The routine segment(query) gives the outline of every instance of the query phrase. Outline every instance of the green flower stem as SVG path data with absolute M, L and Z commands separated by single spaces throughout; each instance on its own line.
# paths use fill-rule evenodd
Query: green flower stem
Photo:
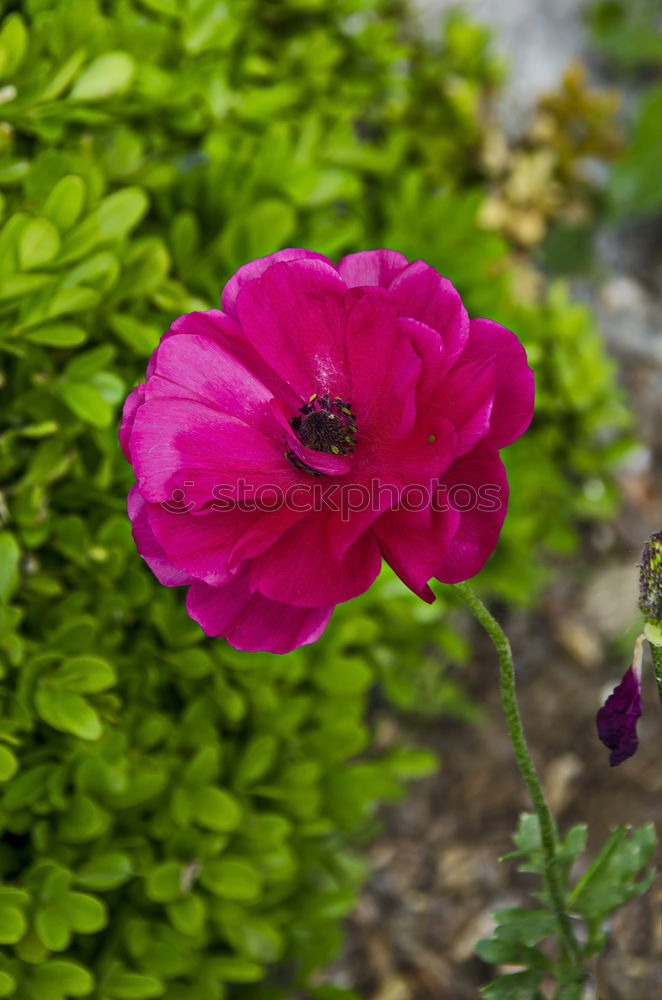
M 567 987 L 559 995 L 571 1000 L 580 995 L 583 966 L 581 949 L 574 935 L 569 917 L 565 909 L 563 888 L 557 861 L 558 840 L 555 822 L 545 798 L 542 786 L 529 751 L 518 707 L 515 678 L 515 670 L 510 643 L 504 632 L 482 602 L 466 583 L 455 584 L 454 589 L 460 594 L 477 621 L 489 635 L 497 651 L 500 667 L 500 683 L 503 708 L 510 737 L 520 771 L 529 792 L 539 824 L 544 860 L 544 881 L 557 921 L 564 959 L 564 969 L 567 973 Z
M 662 704 L 662 646 L 649 642 L 654 670 L 660 701 Z

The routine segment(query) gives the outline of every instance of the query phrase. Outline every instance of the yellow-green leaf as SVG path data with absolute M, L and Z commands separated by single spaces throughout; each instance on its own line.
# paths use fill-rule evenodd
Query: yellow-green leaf
M 25 226 L 21 234 L 19 245 L 19 264 L 22 270 L 30 270 L 50 262 L 56 257 L 61 245 L 60 236 L 56 226 L 47 218 L 33 218 Z
M 132 83 L 136 69 L 134 60 L 128 53 L 120 51 L 106 53 L 96 59 L 86 67 L 76 81 L 70 94 L 71 99 L 89 101 L 104 100 L 126 91 Z

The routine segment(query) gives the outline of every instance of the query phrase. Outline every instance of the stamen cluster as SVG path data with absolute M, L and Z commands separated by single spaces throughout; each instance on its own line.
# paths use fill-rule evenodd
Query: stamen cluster
M 313 450 L 338 455 L 348 454 L 354 451 L 356 440 L 356 419 L 350 405 L 346 403 L 338 396 L 331 398 L 328 393 L 321 394 L 313 393 L 307 403 L 299 408 L 299 413 L 288 422 L 303 445 Z M 317 476 L 325 474 L 312 468 L 296 455 L 293 450 L 289 450 L 285 455 L 295 467 Z

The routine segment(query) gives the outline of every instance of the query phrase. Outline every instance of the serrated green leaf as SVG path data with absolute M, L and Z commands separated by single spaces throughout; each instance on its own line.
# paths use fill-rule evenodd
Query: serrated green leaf
M 513 939 L 504 940 L 496 938 L 477 940 L 475 947 L 476 952 L 483 961 L 496 965 L 519 965 L 534 969 L 549 968 L 551 963 L 547 957 L 536 948 L 527 946 L 519 940 Z
M 656 836 L 653 824 L 647 824 L 633 831 L 623 825 L 614 830 L 593 862 L 578 881 L 568 899 L 568 908 L 591 920 L 606 915 L 635 896 L 645 892 L 650 885 L 655 873 L 651 872 L 636 880 L 649 861 L 655 848 Z
M 528 946 L 534 946 L 542 939 L 555 933 L 557 928 L 556 919 L 553 913 L 547 910 L 528 910 L 517 908 L 495 910 L 494 916 L 497 921 L 496 936 L 504 941 L 516 941 Z
M 495 980 L 487 986 L 481 989 L 481 995 L 488 1000 L 539 1000 L 538 987 L 543 974 L 538 971 L 527 970 L 502 976 Z

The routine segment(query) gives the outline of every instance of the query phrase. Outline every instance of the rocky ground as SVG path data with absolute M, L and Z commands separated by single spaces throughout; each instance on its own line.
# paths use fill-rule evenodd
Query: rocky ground
M 662 524 L 662 223 L 658 222 L 603 232 L 598 245 L 602 278 L 576 291 L 591 298 L 635 413 L 642 443 L 619 473 L 625 503 L 617 520 L 588 531 L 582 554 L 564 566 L 534 615 L 513 614 L 507 624 L 518 664 L 523 717 L 550 799 L 563 829 L 578 821 L 590 824 L 590 849 L 596 850 L 615 824 L 655 822 L 662 831 L 662 715 L 651 676 L 647 681 L 638 755 L 612 770 L 593 729 L 596 708 L 627 666 L 614 646 L 636 620 L 637 563 L 642 540 Z M 444 763 L 437 777 L 413 785 L 405 802 L 383 811 L 383 832 L 371 849 L 372 877 L 348 926 L 346 953 L 330 977 L 368 1000 L 474 1000 L 493 972 L 472 954 L 475 940 L 490 933 L 494 908 L 527 904 L 528 877 L 517 873 L 514 863 L 498 863 L 498 856 L 509 851 L 518 813 L 528 807 L 506 735 L 498 697 L 494 651 L 476 634 L 476 655 L 463 676 L 468 689 L 485 708 L 485 720 L 479 727 L 446 720 L 434 725 L 398 720 L 414 741 L 436 749 Z M 504 106 L 508 114 L 525 115 L 532 91 L 554 85 L 568 60 L 581 53 L 580 0 L 488 2 L 467 0 L 463 5 L 494 24 L 516 70 Z M 645 898 L 631 902 L 612 920 L 608 952 L 595 966 L 584 1000 L 649 1000 L 662 995 L 662 885 L 659 877 Z M 447 3 L 419 1 L 426 17 Z

